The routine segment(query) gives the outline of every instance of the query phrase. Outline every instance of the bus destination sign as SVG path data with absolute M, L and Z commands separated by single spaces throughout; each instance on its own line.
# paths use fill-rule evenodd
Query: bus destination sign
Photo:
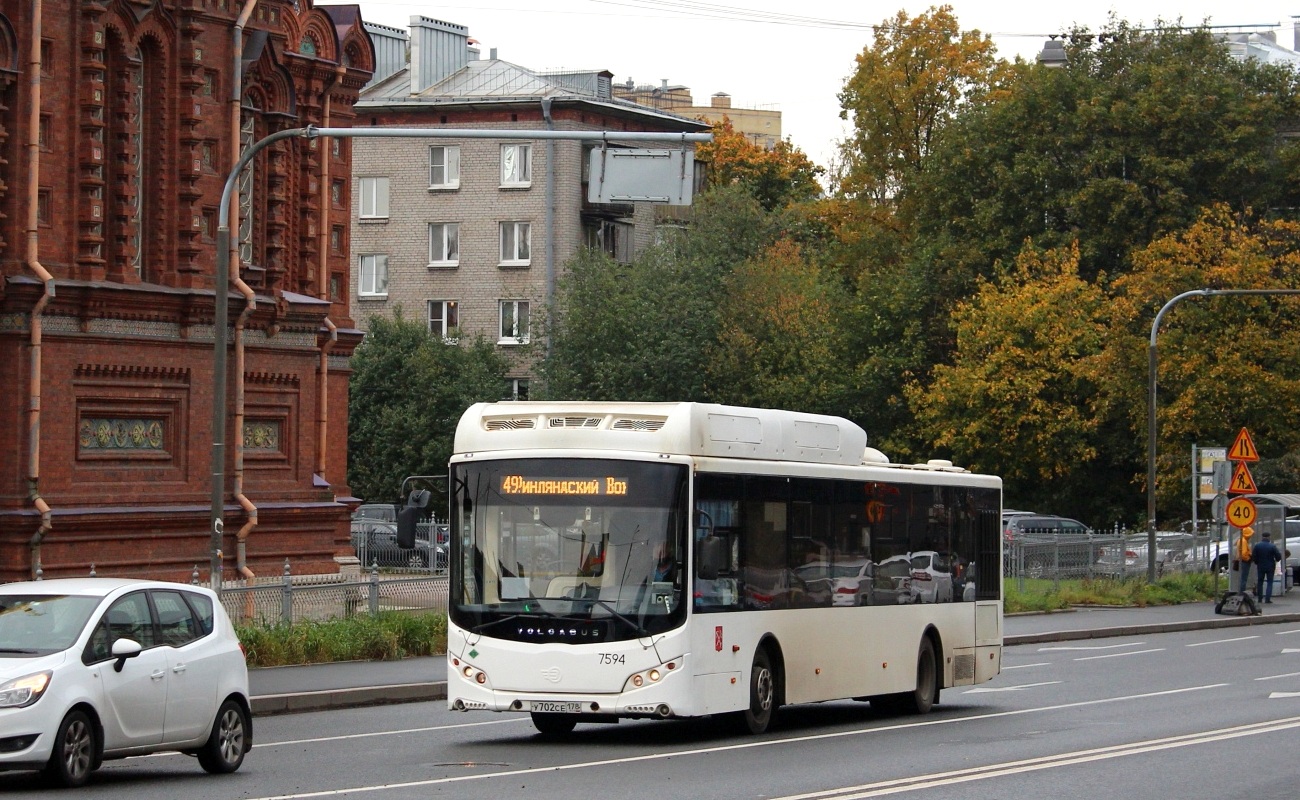
M 624 478 L 609 477 L 599 478 L 579 478 L 573 479 L 549 477 L 545 478 L 535 478 L 516 475 L 507 475 L 502 477 L 501 491 L 502 495 L 561 495 L 584 496 L 619 496 L 628 494 L 628 480 Z

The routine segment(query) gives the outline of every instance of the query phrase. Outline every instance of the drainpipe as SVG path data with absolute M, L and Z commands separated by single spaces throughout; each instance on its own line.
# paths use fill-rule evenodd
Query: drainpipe
M 555 268 L 555 139 L 547 139 L 546 225 L 546 260 L 545 291 L 547 315 L 547 332 L 546 355 L 549 359 L 551 348 L 551 337 L 549 333 L 553 328 L 553 303 L 556 277 Z M 551 113 L 552 98 L 548 96 L 541 99 L 541 107 L 547 130 L 554 130 L 554 123 Z
M 56 290 L 54 278 L 39 261 L 38 209 L 40 164 L 39 127 L 40 121 L 41 87 L 42 0 L 32 0 L 32 28 L 29 52 L 28 76 L 30 82 L 28 138 L 26 146 L 28 153 L 26 263 L 44 284 L 44 292 L 31 311 L 30 333 L 29 420 L 29 434 L 28 473 L 29 497 L 40 516 L 40 524 L 30 540 L 32 577 L 39 577 L 41 541 L 52 528 L 51 509 L 39 492 L 42 365 L 42 314 Z
M 323 322 L 329 332 L 329 338 L 321 347 L 319 364 L 317 449 L 316 472 L 322 481 L 326 481 L 327 444 L 328 440 L 328 417 L 329 355 L 337 342 L 337 327 L 327 314 Z M 323 210 L 323 223 L 319 232 L 318 298 L 328 300 L 328 268 L 331 197 L 331 154 L 327 151 L 322 153 L 320 187 L 320 206 Z M 327 128 L 331 126 L 332 105 L 330 92 L 342 79 L 346 72 L 346 67 L 340 64 L 335 67 L 334 78 L 324 90 L 322 126 Z M 324 150 L 332 147 L 332 140 L 319 146 Z
M 230 279 L 245 300 L 245 307 L 236 321 L 234 329 L 235 375 L 235 408 L 232 432 L 236 440 L 234 461 L 233 496 L 247 514 L 247 520 L 237 533 L 236 566 L 238 574 L 247 581 L 252 581 L 256 576 L 246 563 L 246 541 L 249 534 L 258 523 L 258 508 L 243 494 L 243 433 L 245 398 L 244 374 L 245 370 L 244 331 L 246 322 L 256 308 L 255 292 L 239 277 L 236 269 Z M 237 165 L 240 157 L 240 134 L 242 79 L 243 34 L 244 28 L 256 5 L 257 0 L 247 0 L 234 26 L 231 102 L 232 169 Z M 231 228 L 237 231 L 239 226 L 239 199 L 237 193 L 231 200 Z M 230 243 L 232 263 L 238 264 L 238 236 Z M 228 287 L 215 287 L 217 291 L 228 291 Z M 247 615 L 251 617 L 252 607 L 246 609 Z

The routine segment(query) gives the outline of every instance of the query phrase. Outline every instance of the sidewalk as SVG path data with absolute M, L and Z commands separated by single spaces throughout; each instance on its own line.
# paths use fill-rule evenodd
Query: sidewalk
M 446 698 L 446 662 L 443 655 L 382 662 L 351 662 L 248 670 L 254 714 L 264 715 L 403 702 L 442 700 Z M 1262 606 L 1264 614 L 1254 617 L 1232 617 L 1215 615 L 1213 602 L 1139 608 L 1079 608 L 1061 612 L 1007 615 L 1004 619 L 1004 645 L 1009 646 L 1038 643 L 1280 623 L 1300 623 L 1300 589 L 1274 599 L 1274 604 Z

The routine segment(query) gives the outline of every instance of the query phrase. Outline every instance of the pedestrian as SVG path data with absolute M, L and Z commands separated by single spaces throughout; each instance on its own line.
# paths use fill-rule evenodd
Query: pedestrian
M 1264 603 L 1271 604 L 1271 597 L 1274 580 L 1274 573 L 1276 566 L 1282 559 L 1282 555 L 1277 546 L 1271 541 L 1270 532 L 1264 532 L 1260 541 L 1254 545 L 1251 551 L 1251 559 L 1257 571 L 1256 596 L 1261 598 Z
M 1250 571 L 1250 565 L 1252 550 L 1251 540 L 1255 534 L 1252 526 L 1245 526 L 1241 531 L 1237 541 L 1237 550 L 1236 557 L 1240 578 L 1240 585 L 1239 592 L 1244 595 L 1247 590 Z

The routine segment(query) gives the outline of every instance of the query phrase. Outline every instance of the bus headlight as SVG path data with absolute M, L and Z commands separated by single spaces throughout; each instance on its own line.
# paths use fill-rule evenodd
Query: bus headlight
M 629 689 L 640 688 L 646 685 L 651 685 L 661 682 L 668 673 L 680 668 L 681 657 L 669 661 L 662 665 L 630 675 L 625 685 L 625 691 Z

